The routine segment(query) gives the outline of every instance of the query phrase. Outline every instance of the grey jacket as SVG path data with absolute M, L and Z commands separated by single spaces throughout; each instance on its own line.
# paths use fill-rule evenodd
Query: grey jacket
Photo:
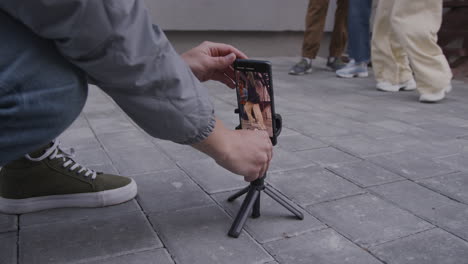
M 208 97 L 207 91 L 193 74 L 190 69 L 175 51 L 159 27 L 153 25 L 142 0 L 0 0 L 0 8 L 23 23 L 39 36 L 54 41 L 60 53 L 87 74 L 90 81 L 98 86 L 111 96 L 122 109 L 141 127 L 152 136 L 184 144 L 196 143 L 206 138 L 213 130 L 215 122 L 213 106 Z

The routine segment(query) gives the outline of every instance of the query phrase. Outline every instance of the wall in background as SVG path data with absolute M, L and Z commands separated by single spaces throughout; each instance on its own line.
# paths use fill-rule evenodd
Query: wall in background
M 308 0 L 201 0 L 146 0 L 155 24 L 159 25 L 165 30 L 198 30 L 258 31 L 300 31 L 304 30 L 304 21 L 308 3 Z M 333 25 L 334 12 L 336 8 L 336 1 L 330 1 L 326 26 L 326 31 L 330 31 Z

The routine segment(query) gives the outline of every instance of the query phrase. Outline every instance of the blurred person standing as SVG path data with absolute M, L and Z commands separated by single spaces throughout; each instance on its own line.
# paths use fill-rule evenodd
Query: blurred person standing
M 329 0 L 309 0 L 309 3 L 306 16 L 306 25 L 302 49 L 302 59 L 290 69 L 289 74 L 294 75 L 300 75 L 312 72 L 311 61 L 315 59 L 319 50 L 324 28 L 329 4 Z M 348 0 L 337 0 L 337 8 L 335 14 L 335 22 L 329 49 L 329 56 L 327 62 L 328 67 L 335 71 L 341 68 L 345 65 L 341 58 L 347 42 L 347 28 Z
M 451 89 L 450 81 L 452 77 L 451 69 L 437 42 L 437 34 L 442 22 L 443 0 L 415 0 L 411 1 L 395 0 L 384 0 L 379 2 L 374 26 L 372 44 L 372 61 L 378 90 L 391 92 L 415 90 L 417 88 L 421 95 L 419 101 L 427 103 L 431 103 L 441 101 Z
M 372 8 L 372 0 L 349 0 L 348 23 L 348 33 L 349 37 L 348 44 L 348 52 L 351 60 L 345 67 L 336 71 L 337 76 L 343 78 L 364 77 L 368 77 L 368 64 L 370 60 L 370 19 Z

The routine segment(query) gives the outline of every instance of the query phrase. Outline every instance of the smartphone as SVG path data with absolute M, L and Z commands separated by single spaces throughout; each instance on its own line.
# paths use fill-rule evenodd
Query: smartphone
M 269 135 L 273 145 L 276 145 L 277 139 L 275 114 L 271 63 L 268 61 L 238 59 L 232 64 L 235 72 L 235 78 L 239 117 L 241 129 L 261 130 L 265 130 Z

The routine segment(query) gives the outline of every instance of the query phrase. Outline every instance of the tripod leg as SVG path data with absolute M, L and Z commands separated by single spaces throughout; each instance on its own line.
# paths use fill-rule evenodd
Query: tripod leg
M 248 186 L 232 195 L 229 197 L 228 197 L 227 201 L 230 202 L 234 201 L 234 200 L 248 192 L 251 186 L 249 184 Z
M 257 199 L 259 195 L 260 191 L 255 188 L 250 188 L 247 194 L 245 199 L 242 204 L 234 221 L 228 233 L 229 236 L 236 238 L 239 236 L 245 223 L 249 213 Z
M 302 213 L 299 209 L 295 208 L 297 207 L 291 203 L 291 202 L 280 196 L 272 189 L 268 186 L 266 186 L 264 190 L 266 194 L 270 196 L 273 199 L 284 207 L 292 213 L 299 219 L 301 220 L 305 218 L 304 217 Z
M 260 197 L 261 195 L 260 190 L 257 198 L 253 206 L 252 214 L 252 218 L 256 218 L 260 217 Z

